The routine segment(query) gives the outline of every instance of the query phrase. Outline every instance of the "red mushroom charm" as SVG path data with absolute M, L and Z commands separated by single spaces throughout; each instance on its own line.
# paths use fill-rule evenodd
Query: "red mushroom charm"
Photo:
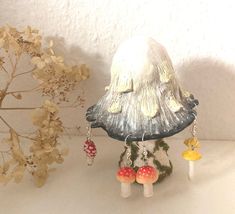
M 143 166 L 139 168 L 136 175 L 136 181 L 139 183 L 144 185 L 144 195 L 145 197 L 149 197 L 153 196 L 153 188 L 152 184 L 156 182 L 158 178 L 158 172 L 154 167 L 150 166 Z
M 135 181 L 136 174 L 134 170 L 130 167 L 122 167 L 122 169 L 121 167 L 117 173 L 117 178 L 121 183 L 121 196 L 125 198 L 129 197 L 131 194 L 131 185 L 129 185 Z
M 87 162 L 89 166 L 93 164 L 94 159 L 97 153 L 96 147 L 94 142 L 91 140 L 87 140 L 86 142 L 85 140 L 84 146 L 84 150 L 86 154 L 87 158 Z

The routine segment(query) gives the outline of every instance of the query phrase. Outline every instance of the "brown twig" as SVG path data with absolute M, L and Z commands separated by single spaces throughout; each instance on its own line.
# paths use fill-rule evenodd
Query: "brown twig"
M 6 95 L 18 93 L 26 93 L 35 91 L 35 90 L 40 88 L 41 85 L 39 85 L 31 89 L 24 90 L 14 91 L 6 92 Z
M 15 66 L 14 65 L 11 57 L 9 53 L 8 52 L 8 57 L 11 65 L 12 67 L 13 70 Z
M 14 77 L 14 75 L 16 71 L 17 65 L 20 57 L 18 57 L 20 56 L 16 57 L 15 64 L 13 64 L 10 54 L 8 54 L 9 59 L 12 66 L 12 70 L 10 78 L 7 83 L 5 87 L 2 91 L 2 95 L 0 99 L 0 106 L 1 106 L 4 99 L 7 94 L 8 89 L 11 84 Z
M 0 117 L 0 121 L 1 119 L 3 123 L 10 129 L 14 130 L 5 119 L 1 116 Z
M 9 73 L 8 72 L 2 64 L 1 66 L 2 70 L 4 70 L 8 75 Z
M 32 69 L 28 71 L 24 72 L 14 75 L 14 78 L 19 76 L 27 74 L 32 73 L 35 68 Z
M 18 137 L 24 138 L 27 139 L 34 141 L 37 141 L 35 139 L 24 135 L 19 135 L 21 134 L 17 133 Z
M 11 107 L 13 108 L 0 108 L 0 112 L 2 110 L 11 110 L 9 111 L 14 110 L 33 110 L 37 108 L 43 108 L 41 107 L 17 107 L 19 108 L 15 107 Z
M 3 161 L 3 165 L 5 163 L 5 159 L 2 151 L 1 152 L 2 159 Z

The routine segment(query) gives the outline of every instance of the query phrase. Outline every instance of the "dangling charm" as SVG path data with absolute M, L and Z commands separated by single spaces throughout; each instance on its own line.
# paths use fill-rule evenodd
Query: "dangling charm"
M 153 186 L 152 184 L 156 182 L 158 180 L 159 174 L 158 170 L 152 166 L 149 166 L 148 163 L 148 152 L 145 145 L 144 140 L 144 135 L 143 135 L 142 139 L 143 149 L 143 153 L 142 151 L 143 158 L 145 165 L 139 168 L 136 175 L 136 180 L 139 184 L 143 184 L 144 190 L 143 195 L 144 193 L 144 197 L 152 197 L 153 195 Z
M 195 137 L 191 137 L 193 138 L 190 138 L 184 141 L 184 144 L 189 148 L 183 152 L 182 155 L 185 160 L 191 161 L 195 161 L 201 159 L 202 156 L 201 155 L 198 151 L 199 147 L 200 149 L 200 144 L 197 138 Z
M 87 128 L 88 129 L 87 134 L 87 139 L 84 144 L 84 152 L 86 153 L 87 161 L 88 166 L 91 166 L 93 164 L 95 156 L 96 156 L 97 152 L 96 146 L 94 142 L 91 139 L 91 129 L 89 125 Z
M 187 138 L 184 142 L 184 144 L 189 148 L 182 153 L 182 156 L 185 160 L 189 161 L 189 169 L 188 176 L 191 181 L 194 177 L 194 161 L 201 159 L 202 156 L 201 155 L 198 151 L 199 147 L 200 149 L 200 144 L 196 136 L 197 120 L 195 116 L 195 118 L 192 129 L 192 137 L 188 139 Z
M 134 182 L 136 177 L 136 173 L 133 168 L 131 168 L 132 163 L 131 158 L 131 151 L 130 146 L 128 146 L 126 141 L 129 135 L 128 135 L 125 140 L 125 146 L 127 150 L 127 152 L 125 166 L 120 168 L 118 171 L 116 176 L 117 178 L 121 183 L 121 196 L 125 198 L 129 197 L 131 194 L 131 183 L 133 183 Z

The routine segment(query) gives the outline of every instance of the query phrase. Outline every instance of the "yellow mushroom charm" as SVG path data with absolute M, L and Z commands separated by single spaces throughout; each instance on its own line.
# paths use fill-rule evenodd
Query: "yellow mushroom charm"
M 184 141 L 184 144 L 189 148 L 182 153 L 182 157 L 186 160 L 189 161 L 189 171 L 188 176 L 190 180 L 192 180 L 194 176 L 194 161 L 198 160 L 202 158 L 202 156 L 198 151 L 199 147 L 200 149 L 200 144 L 197 138 L 195 136 Z
M 186 160 L 191 161 L 195 161 L 201 159 L 202 156 L 201 155 L 197 150 L 199 147 L 200 149 L 200 144 L 197 138 L 195 137 L 191 138 L 190 138 L 184 141 L 184 143 L 188 148 L 187 150 L 182 153 L 182 157 Z

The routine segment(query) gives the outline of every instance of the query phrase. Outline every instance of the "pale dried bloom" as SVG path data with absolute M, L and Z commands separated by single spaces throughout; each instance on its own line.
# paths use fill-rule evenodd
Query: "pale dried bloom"
M 44 120 L 46 120 L 48 116 L 48 112 L 44 109 L 40 108 L 38 108 L 34 110 L 31 115 L 33 124 L 37 126 L 41 126 L 41 124 L 42 124 Z
M 33 71 L 34 78 L 38 80 L 41 85 L 42 91 L 44 96 L 48 96 L 57 101 L 58 103 L 63 102 L 68 102 L 68 93 L 75 89 L 76 85 L 82 80 L 88 79 L 89 75 L 89 69 L 83 64 L 80 66 L 75 66 L 71 67 L 65 64 L 63 58 L 60 56 L 55 56 L 54 52 L 51 45 L 46 52 L 38 56 L 33 57 L 31 61 L 37 67 Z
M 49 175 L 51 164 L 55 163 L 59 164 L 63 163 L 65 157 L 68 153 L 68 148 L 63 146 L 58 141 L 64 130 L 63 124 L 59 114 L 59 108 L 58 104 L 69 101 L 69 94 L 77 86 L 79 82 L 89 77 L 89 70 L 84 64 L 79 66 L 68 66 L 64 61 L 63 57 L 56 55 L 53 49 L 53 43 L 51 40 L 47 48 L 42 49 L 42 38 L 39 31 L 28 26 L 25 30 L 20 31 L 13 27 L 9 26 L 0 27 L 0 55 L 0 75 L 5 74 L 10 78 L 6 82 L 5 86 L 0 86 L 0 109 L 4 99 L 9 95 L 20 101 L 23 93 L 37 90 L 42 92 L 42 96 L 47 96 L 47 98 L 40 107 L 35 107 L 31 114 L 32 122 L 36 129 L 34 133 L 26 136 L 19 133 L 0 115 L 1 122 L 9 128 L 9 137 L 5 138 L 0 141 L 0 183 L 6 184 L 12 180 L 17 183 L 21 181 L 25 173 L 29 172 L 33 177 L 36 185 L 40 187 L 45 183 Z M 18 76 L 26 75 L 30 74 L 39 82 L 38 86 L 30 90 L 14 91 L 9 91 L 10 86 Z M 17 66 L 22 55 L 30 56 L 33 69 L 21 73 L 17 73 Z M 84 99 L 79 95 L 72 106 L 83 105 Z M 30 142 L 29 148 L 21 146 L 25 139 Z M 27 107 L 21 108 L 7 108 L 3 107 L 8 110 L 19 109 L 32 109 Z M 12 68 L 9 72 L 8 67 Z
M 47 110 L 48 112 L 53 113 L 57 113 L 59 109 L 58 109 L 57 105 L 52 102 L 49 100 L 45 100 L 43 106 L 43 108 Z

